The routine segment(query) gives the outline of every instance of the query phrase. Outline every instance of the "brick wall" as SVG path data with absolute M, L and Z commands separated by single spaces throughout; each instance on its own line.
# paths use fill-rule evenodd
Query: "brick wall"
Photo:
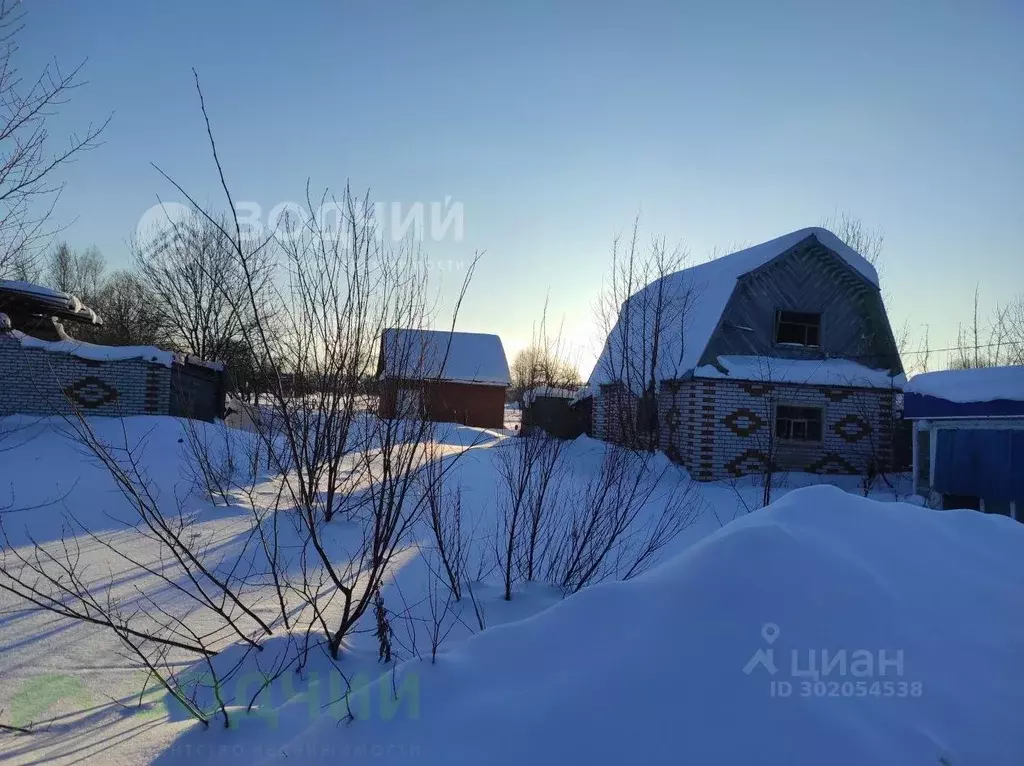
M 893 392 L 887 389 L 875 389 L 712 380 L 664 381 L 659 395 L 660 445 L 669 456 L 685 465 L 693 476 L 701 480 L 717 480 L 759 471 L 773 457 L 777 470 L 856 474 L 864 471 L 872 460 L 882 467 L 891 463 Z M 823 408 L 823 439 L 819 442 L 798 442 L 774 438 L 774 410 L 778 403 Z
M 597 438 L 619 444 L 630 444 L 634 446 L 650 446 L 650 440 L 653 424 L 647 425 L 643 422 L 646 414 L 651 412 L 645 409 L 640 397 L 630 391 L 622 384 L 604 384 L 599 387 L 593 401 L 593 434 Z
M 25 348 L 18 338 L 10 333 L 0 332 L 0 416 L 15 413 L 46 415 L 74 412 L 75 408 L 87 414 L 122 416 L 144 414 L 167 414 L 170 410 L 171 367 L 139 358 L 111 361 L 97 361 L 41 348 Z

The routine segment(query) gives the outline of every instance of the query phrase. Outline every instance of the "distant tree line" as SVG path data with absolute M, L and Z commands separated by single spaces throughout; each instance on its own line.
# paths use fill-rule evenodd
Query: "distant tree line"
M 131 243 L 129 267 L 110 271 L 102 254 L 94 247 L 76 251 L 63 241 L 31 262 L 22 262 L 17 277 L 71 294 L 98 314 L 103 322 L 93 325 L 65 322 L 65 329 L 70 336 L 92 343 L 117 346 L 154 345 L 209 360 L 225 362 L 232 377 L 232 390 L 247 400 L 266 387 L 269 373 L 247 349 L 246 336 L 254 327 L 254 313 L 246 294 L 251 287 L 258 293 L 267 287 L 270 266 L 264 258 L 248 280 L 221 228 L 197 212 L 184 221 L 177 221 L 152 239 Z M 313 380 L 292 376 L 289 383 L 299 388 L 315 385 Z

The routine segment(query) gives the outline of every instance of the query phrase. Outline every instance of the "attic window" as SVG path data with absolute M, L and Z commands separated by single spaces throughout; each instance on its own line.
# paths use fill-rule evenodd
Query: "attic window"
M 820 335 L 821 315 L 817 313 L 807 313 L 779 310 L 776 317 L 776 333 L 775 342 L 779 344 L 789 344 L 813 347 L 818 347 L 820 343 Z

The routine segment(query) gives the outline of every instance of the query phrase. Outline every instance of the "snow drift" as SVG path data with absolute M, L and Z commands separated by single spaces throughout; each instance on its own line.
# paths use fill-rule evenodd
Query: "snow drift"
M 382 763 L 409 761 L 442 764 L 693 763 L 866 764 L 1024 764 L 1024 739 L 1018 721 L 1024 705 L 1024 610 L 1023 525 L 971 512 L 938 512 L 903 504 L 881 504 L 822 486 L 794 491 L 773 506 L 735 521 L 640 579 L 591 587 L 534 617 L 484 632 L 436 662 L 411 662 L 376 685 L 381 698 L 412 688 L 416 699 L 400 700 L 397 715 L 342 723 L 326 712 L 267 763 L 329 762 L 362 751 Z

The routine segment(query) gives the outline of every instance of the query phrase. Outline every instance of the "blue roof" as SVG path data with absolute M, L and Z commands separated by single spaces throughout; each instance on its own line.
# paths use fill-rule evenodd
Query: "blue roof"
M 909 392 L 904 394 L 904 419 L 943 418 L 981 418 L 1024 417 L 1024 401 L 1001 399 L 985 401 L 960 402 L 924 394 Z
M 904 417 L 914 419 L 922 418 L 993 417 L 1024 417 L 1024 366 L 1001 366 L 984 368 L 939 371 L 913 376 L 904 388 Z

